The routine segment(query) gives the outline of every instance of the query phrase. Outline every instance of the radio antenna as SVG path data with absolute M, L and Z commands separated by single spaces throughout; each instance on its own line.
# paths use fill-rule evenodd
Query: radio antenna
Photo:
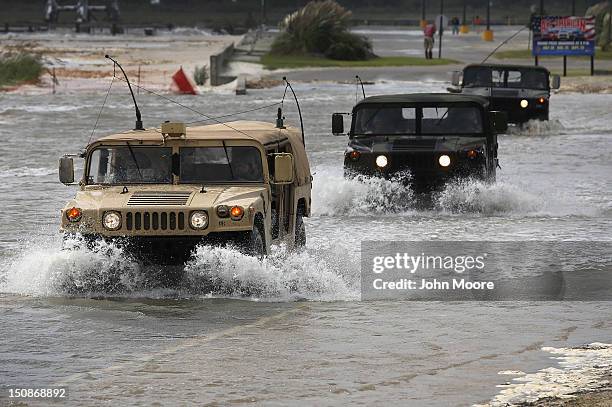
M 285 76 L 283 79 L 285 81 L 286 85 L 291 91 L 293 95 L 296 102 L 298 112 L 300 120 L 302 136 L 303 145 L 305 146 L 305 140 L 304 129 L 303 120 L 299 103 L 298 99 L 291 85 Z
M 105 55 L 105 59 L 106 58 L 112 61 L 115 65 L 119 67 L 123 74 L 128 85 L 129 90 L 131 94 L 135 108 L 136 119 L 135 126 L 134 130 L 144 130 L 144 129 L 139 108 L 137 104 L 135 96 L 131 86 L 130 82 L 126 73 L 120 64 L 114 59 L 108 55 Z
M 365 92 L 364 85 L 359 75 L 356 75 L 356 79 L 359 83 L 361 86 L 362 91 L 364 100 L 366 98 L 366 94 Z

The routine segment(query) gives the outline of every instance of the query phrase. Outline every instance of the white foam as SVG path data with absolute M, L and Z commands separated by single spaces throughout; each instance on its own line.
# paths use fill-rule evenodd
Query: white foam
M 560 367 L 549 367 L 534 373 L 525 374 L 520 377 L 513 379 L 513 383 L 504 386 L 503 390 L 489 402 L 488 406 L 505 406 L 532 403 L 549 397 L 554 398 L 573 398 L 573 393 L 593 391 L 609 385 L 608 381 L 605 377 L 612 369 L 612 344 L 592 343 L 586 346 L 575 348 L 563 348 L 543 347 L 543 351 L 551 353 L 554 359 L 558 361 Z

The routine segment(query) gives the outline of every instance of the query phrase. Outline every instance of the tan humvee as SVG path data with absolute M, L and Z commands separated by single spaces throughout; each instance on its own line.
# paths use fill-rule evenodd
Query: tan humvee
M 302 218 L 311 215 L 311 172 L 300 133 L 292 128 L 278 128 L 268 122 L 238 121 L 228 123 L 185 128 L 183 123 L 163 123 L 161 129 L 136 130 L 104 137 L 90 144 L 81 156 L 85 158 L 83 177 L 78 184 L 80 188 L 75 197 L 62 210 L 61 231 L 67 234 L 81 234 L 89 240 L 102 238 L 124 242 L 138 252 L 162 262 L 184 262 L 199 243 L 234 243 L 250 254 L 264 256 L 272 243 L 285 243 L 289 248 L 305 246 L 306 234 Z M 74 184 L 73 156 L 65 156 L 60 159 L 60 182 Z

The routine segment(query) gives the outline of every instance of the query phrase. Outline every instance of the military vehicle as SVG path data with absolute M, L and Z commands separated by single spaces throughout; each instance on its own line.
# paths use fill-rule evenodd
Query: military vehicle
M 306 234 L 303 218 L 311 213 L 311 175 L 301 133 L 295 129 L 262 122 L 236 121 L 188 128 L 182 123 L 163 123 L 160 129 L 135 130 L 103 137 L 88 145 L 80 156 L 84 159 L 84 169 L 77 194 L 61 211 L 61 231 L 66 234 L 81 234 L 88 240 L 105 239 L 119 242 L 142 259 L 165 264 L 178 264 L 186 261 L 196 245 L 233 243 L 247 253 L 260 257 L 268 253 L 271 244 L 284 242 L 290 247 L 305 246 Z M 74 184 L 73 156 L 63 156 L 59 162 L 59 175 L 61 183 Z
M 344 156 L 345 176 L 352 177 L 364 175 L 391 178 L 399 176 L 412 186 L 416 192 L 429 192 L 451 179 L 471 177 L 491 181 L 495 180 L 497 161 L 497 133 L 507 130 L 506 115 L 502 112 L 491 112 L 488 99 L 478 96 L 443 94 L 398 94 L 392 95 L 367 97 L 356 104 L 352 110 L 348 144 Z M 335 113 L 332 117 L 332 134 L 344 135 L 343 113 Z
M 490 103 L 490 109 L 496 111 L 505 111 L 508 115 L 508 122 L 512 123 L 521 124 L 533 119 L 540 120 L 549 120 L 549 102 L 552 89 L 558 89 L 560 85 L 560 76 L 551 74 L 546 68 L 539 66 L 504 65 L 486 64 L 473 64 L 467 66 L 461 71 L 454 71 L 452 77 L 452 84 L 459 88 L 449 88 L 449 92 L 470 95 L 477 95 L 487 97 Z

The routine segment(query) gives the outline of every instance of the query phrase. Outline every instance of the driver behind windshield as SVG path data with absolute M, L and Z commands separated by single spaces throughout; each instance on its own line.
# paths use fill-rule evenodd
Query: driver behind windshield
M 128 147 L 123 148 L 117 148 L 113 150 L 112 165 L 112 183 L 122 183 L 127 182 L 131 183 L 146 182 L 156 182 L 167 183 L 171 182 L 171 175 L 168 169 L 168 161 L 163 157 L 156 157 L 160 159 L 152 160 L 144 150 L 139 148 L 132 148 L 132 153 Z
M 234 180 L 241 181 L 261 181 L 262 177 L 261 165 L 257 158 L 258 156 L 253 153 L 252 149 L 241 150 L 234 147 L 231 161 L 234 178 Z
M 465 86 L 472 87 L 488 87 L 492 82 L 492 73 L 490 69 L 484 68 L 480 68 L 478 69 L 470 69 L 466 71 L 465 76 Z
M 370 114 L 362 114 L 359 116 L 361 120 L 361 134 L 397 134 L 406 131 L 404 124 L 404 120 L 402 116 L 402 112 L 401 108 L 382 108 L 374 110 L 372 109 L 363 110 L 368 112 Z

